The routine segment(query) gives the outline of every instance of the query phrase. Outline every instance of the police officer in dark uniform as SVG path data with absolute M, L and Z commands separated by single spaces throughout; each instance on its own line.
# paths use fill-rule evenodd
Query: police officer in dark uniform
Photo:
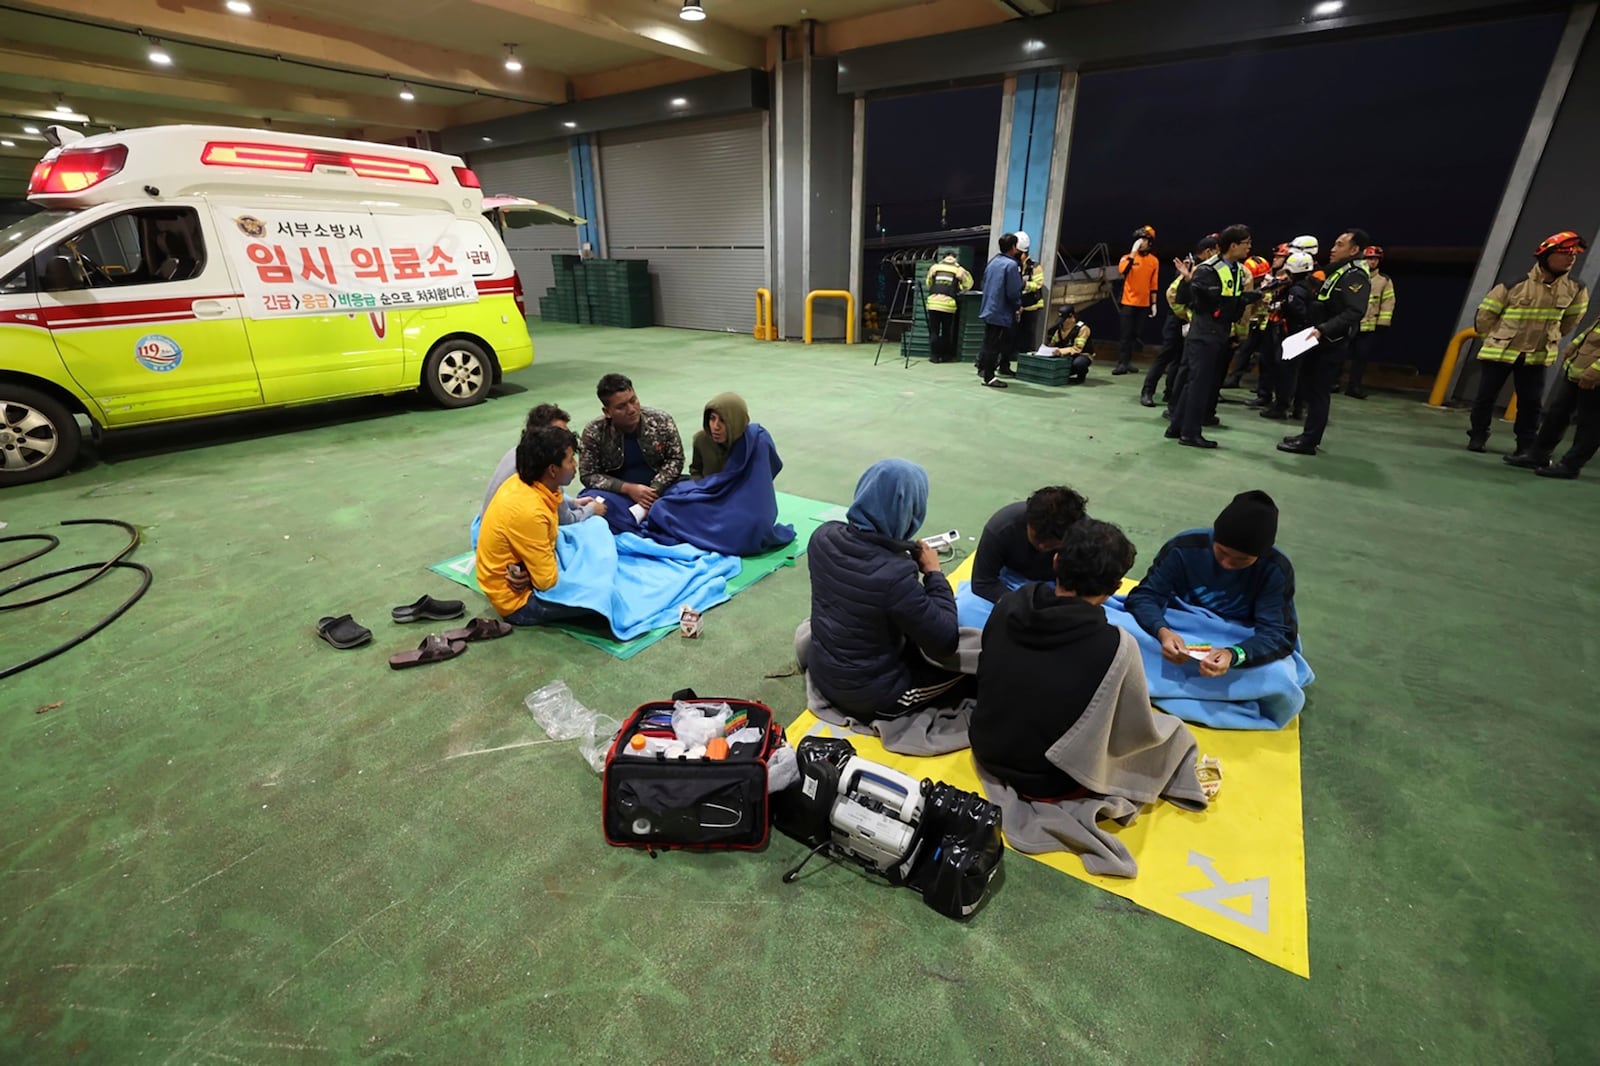
M 1180 371 L 1180 392 L 1173 397 L 1172 418 L 1165 435 L 1188 447 L 1217 448 L 1217 443 L 1203 436 L 1202 429 L 1222 384 L 1222 369 L 1229 352 L 1232 329 L 1247 307 L 1264 296 L 1263 291 L 1245 291 L 1245 269 L 1240 264 L 1251 252 L 1251 231 L 1244 225 L 1231 225 L 1219 234 L 1220 254 L 1188 271 L 1191 293 L 1189 330 L 1183 350 L 1184 371 Z
M 1341 234 L 1333 245 L 1330 254 L 1330 271 L 1313 302 L 1312 318 L 1319 344 L 1301 356 L 1300 376 L 1307 392 L 1307 419 L 1303 433 L 1287 437 L 1277 446 L 1279 451 L 1305 455 L 1316 455 L 1327 424 L 1335 375 L 1346 359 L 1367 309 L 1371 285 L 1362 251 L 1372 240 L 1364 230 L 1352 229 Z

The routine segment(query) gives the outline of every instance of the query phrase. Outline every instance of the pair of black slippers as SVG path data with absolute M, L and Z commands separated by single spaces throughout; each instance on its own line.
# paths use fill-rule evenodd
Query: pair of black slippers
M 499 618 L 475 618 L 464 627 L 439 634 L 431 634 L 414 650 L 390 656 L 391 668 L 401 669 L 443 661 L 457 657 L 465 652 L 469 643 L 501 638 L 510 634 L 514 628 Z M 397 625 L 424 621 L 444 621 L 461 617 L 465 612 L 464 602 L 457 600 L 437 600 L 425 595 L 413 603 L 391 609 L 391 618 Z M 320 618 L 317 628 L 318 636 L 336 649 L 349 650 L 370 643 L 373 636 L 371 630 L 355 621 L 350 614 Z

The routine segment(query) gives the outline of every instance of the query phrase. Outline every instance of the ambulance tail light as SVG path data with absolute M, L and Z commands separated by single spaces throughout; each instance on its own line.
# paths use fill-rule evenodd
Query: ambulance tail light
M 476 189 L 481 188 L 479 178 L 472 169 L 462 166 L 452 168 L 453 173 L 459 184 L 464 188 Z
M 121 144 L 89 149 L 64 148 L 55 158 L 42 161 L 34 168 L 27 191 L 28 195 L 43 194 L 67 194 L 79 192 L 97 185 L 121 171 L 127 160 L 127 148 Z
M 525 300 L 525 291 L 519 274 L 514 268 L 513 273 L 513 295 L 515 304 L 522 318 L 526 321 L 527 311 Z
M 358 177 L 437 185 L 437 179 L 431 169 L 422 163 L 391 157 L 308 149 L 289 146 L 228 142 L 209 142 L 203 151 L 201 161 L 203 165 L 304 173 L 311 173 L 317 166 L 334 166 L 346 168 Z

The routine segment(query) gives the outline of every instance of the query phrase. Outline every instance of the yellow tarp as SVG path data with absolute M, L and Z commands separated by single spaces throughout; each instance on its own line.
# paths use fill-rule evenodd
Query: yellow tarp
M 1139 865 L 1139 875 L 1132 880 L 1088 875 L 1077 856 L 1066 852 L 1028 857 L 1241 949 L 1300 976 L 1309 978 L 1298 718 L 1282 731 L 1221 731 L 1192 726 L 1201 754 L 1218 757 L 1224 774 L 1221 793 L 1205 813 L 1188 813 L 1163 802 L 1143 814 L 1134 825 L 1116 831 Z M 933 758 L 895 755 L 884 750 L 875 738 L 854 734 L 823 723 L 806 710 L 788 729 L 791 744 L 808 734 L 847 735 L 861 756 L 900 769 L 918 779 L 925 777 L 981 793 L 969 750 Z M 970 577 L 971 557 L 952 576 L 952 586 Z

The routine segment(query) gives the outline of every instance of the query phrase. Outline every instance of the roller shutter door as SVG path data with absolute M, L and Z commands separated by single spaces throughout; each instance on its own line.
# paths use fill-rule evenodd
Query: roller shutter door
M 484 195 L 515 195 L 548 203 L 570 212 L 575 211 L 575 199 L 569 151 L 565 142 L 484 151 L 472 154 L 467 161 L 479 178 Z M 538 225 L 506 230 L 504 240 L 523 282 L 530 314 L 537 314 L 537 299 L 555 284 L 551 257 L 552 253 L 576 254 L 579 249 L 578 229 L 563 226 Z
M 756 113 L 604 134 L 600 142 L 599 180 L 609 256 L 616 259 L 649 259 L 655 298 L 657 323 L 668 326 L 747 333 L 754 331 L 754 291 L 767 283 L 765 172 L 762 115 Z

